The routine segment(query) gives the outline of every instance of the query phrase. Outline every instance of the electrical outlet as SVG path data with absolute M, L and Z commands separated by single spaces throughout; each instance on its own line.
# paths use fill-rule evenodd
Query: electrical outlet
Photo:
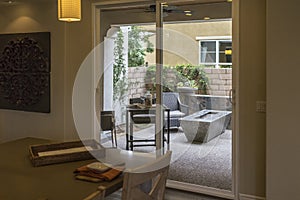
M 256 112 L 263 113 L 267 112 L 266 111 L 266 101 L 256 101 Z

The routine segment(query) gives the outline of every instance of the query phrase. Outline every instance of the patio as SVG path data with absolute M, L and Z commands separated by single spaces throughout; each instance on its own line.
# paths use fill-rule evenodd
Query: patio
M 170 150 L 173 152 L 169 175 L 170 180 L 189 183 L 226 190 L 232 190 L 232 155 L 231 151 L 232 139 L 232 135 L 231 130 L 227 130 L 207 143 L 189 142 L 185 136 L 183 131 L 180 127 L 179 129 L 172 129 L 171 134 Z M 153 138 L 154 129 L 154 125 L 148 125 L 144 126 L 140 126 L 135 128 L 137 139 L 146 139 Z M 125 149 L 125 132 L 119 132 L 118 137 L 118 148 Z M 135 147 L 133 151 L 149 152 L 153 152 L 156 147 Z M 110 139 L 102 144 L 110 148 Z

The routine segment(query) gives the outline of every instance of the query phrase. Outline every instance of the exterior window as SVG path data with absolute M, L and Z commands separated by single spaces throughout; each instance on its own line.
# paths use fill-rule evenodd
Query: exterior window
M 201 39 L 200 41 L 199 39 L 200 51 L 200 64 L 212 67 L 218 68 L 227 67 L 231 67 L 232 63 L 232 41 L 230 40 L 206 39 Z

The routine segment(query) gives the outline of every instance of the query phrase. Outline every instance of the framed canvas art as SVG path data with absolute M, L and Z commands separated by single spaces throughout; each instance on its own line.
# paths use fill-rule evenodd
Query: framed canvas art
M 26 111 L 35 112 L 50 113 L 50 81 L 51 71 L 50 62 L 51 58 L 50 53 L 50 32 L 38 32 L 34 33 L 0 34 L 0 109 L 8 109 Z

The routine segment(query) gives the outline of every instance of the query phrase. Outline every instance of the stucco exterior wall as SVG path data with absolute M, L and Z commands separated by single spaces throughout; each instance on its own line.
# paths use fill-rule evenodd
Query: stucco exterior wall
M 213 21 L 207 21 L 187 23 L 168 23 L 164 24 L 164 28 L 165 36 L 163 48 L 165 50 L 163 59 L 166 66 L 167 65 L 174 66 L 178 64 L 189 64 L 198 65 L 200 60 L 199 55 L 199 41 L 196 40 L 196 37 L 203 36 L 232 36 L 232 24 L 231 20 Z M 155 64 L 155 51 L 151 54 L 147 54 L 145 61 L 151 64 Z M 142 26 L 143 29 L 148 30 L 155 31 L 154 26 Z M 151 39 L 152 43 L 155 44 L 155 36 L 153 36 L 149 39 Z

